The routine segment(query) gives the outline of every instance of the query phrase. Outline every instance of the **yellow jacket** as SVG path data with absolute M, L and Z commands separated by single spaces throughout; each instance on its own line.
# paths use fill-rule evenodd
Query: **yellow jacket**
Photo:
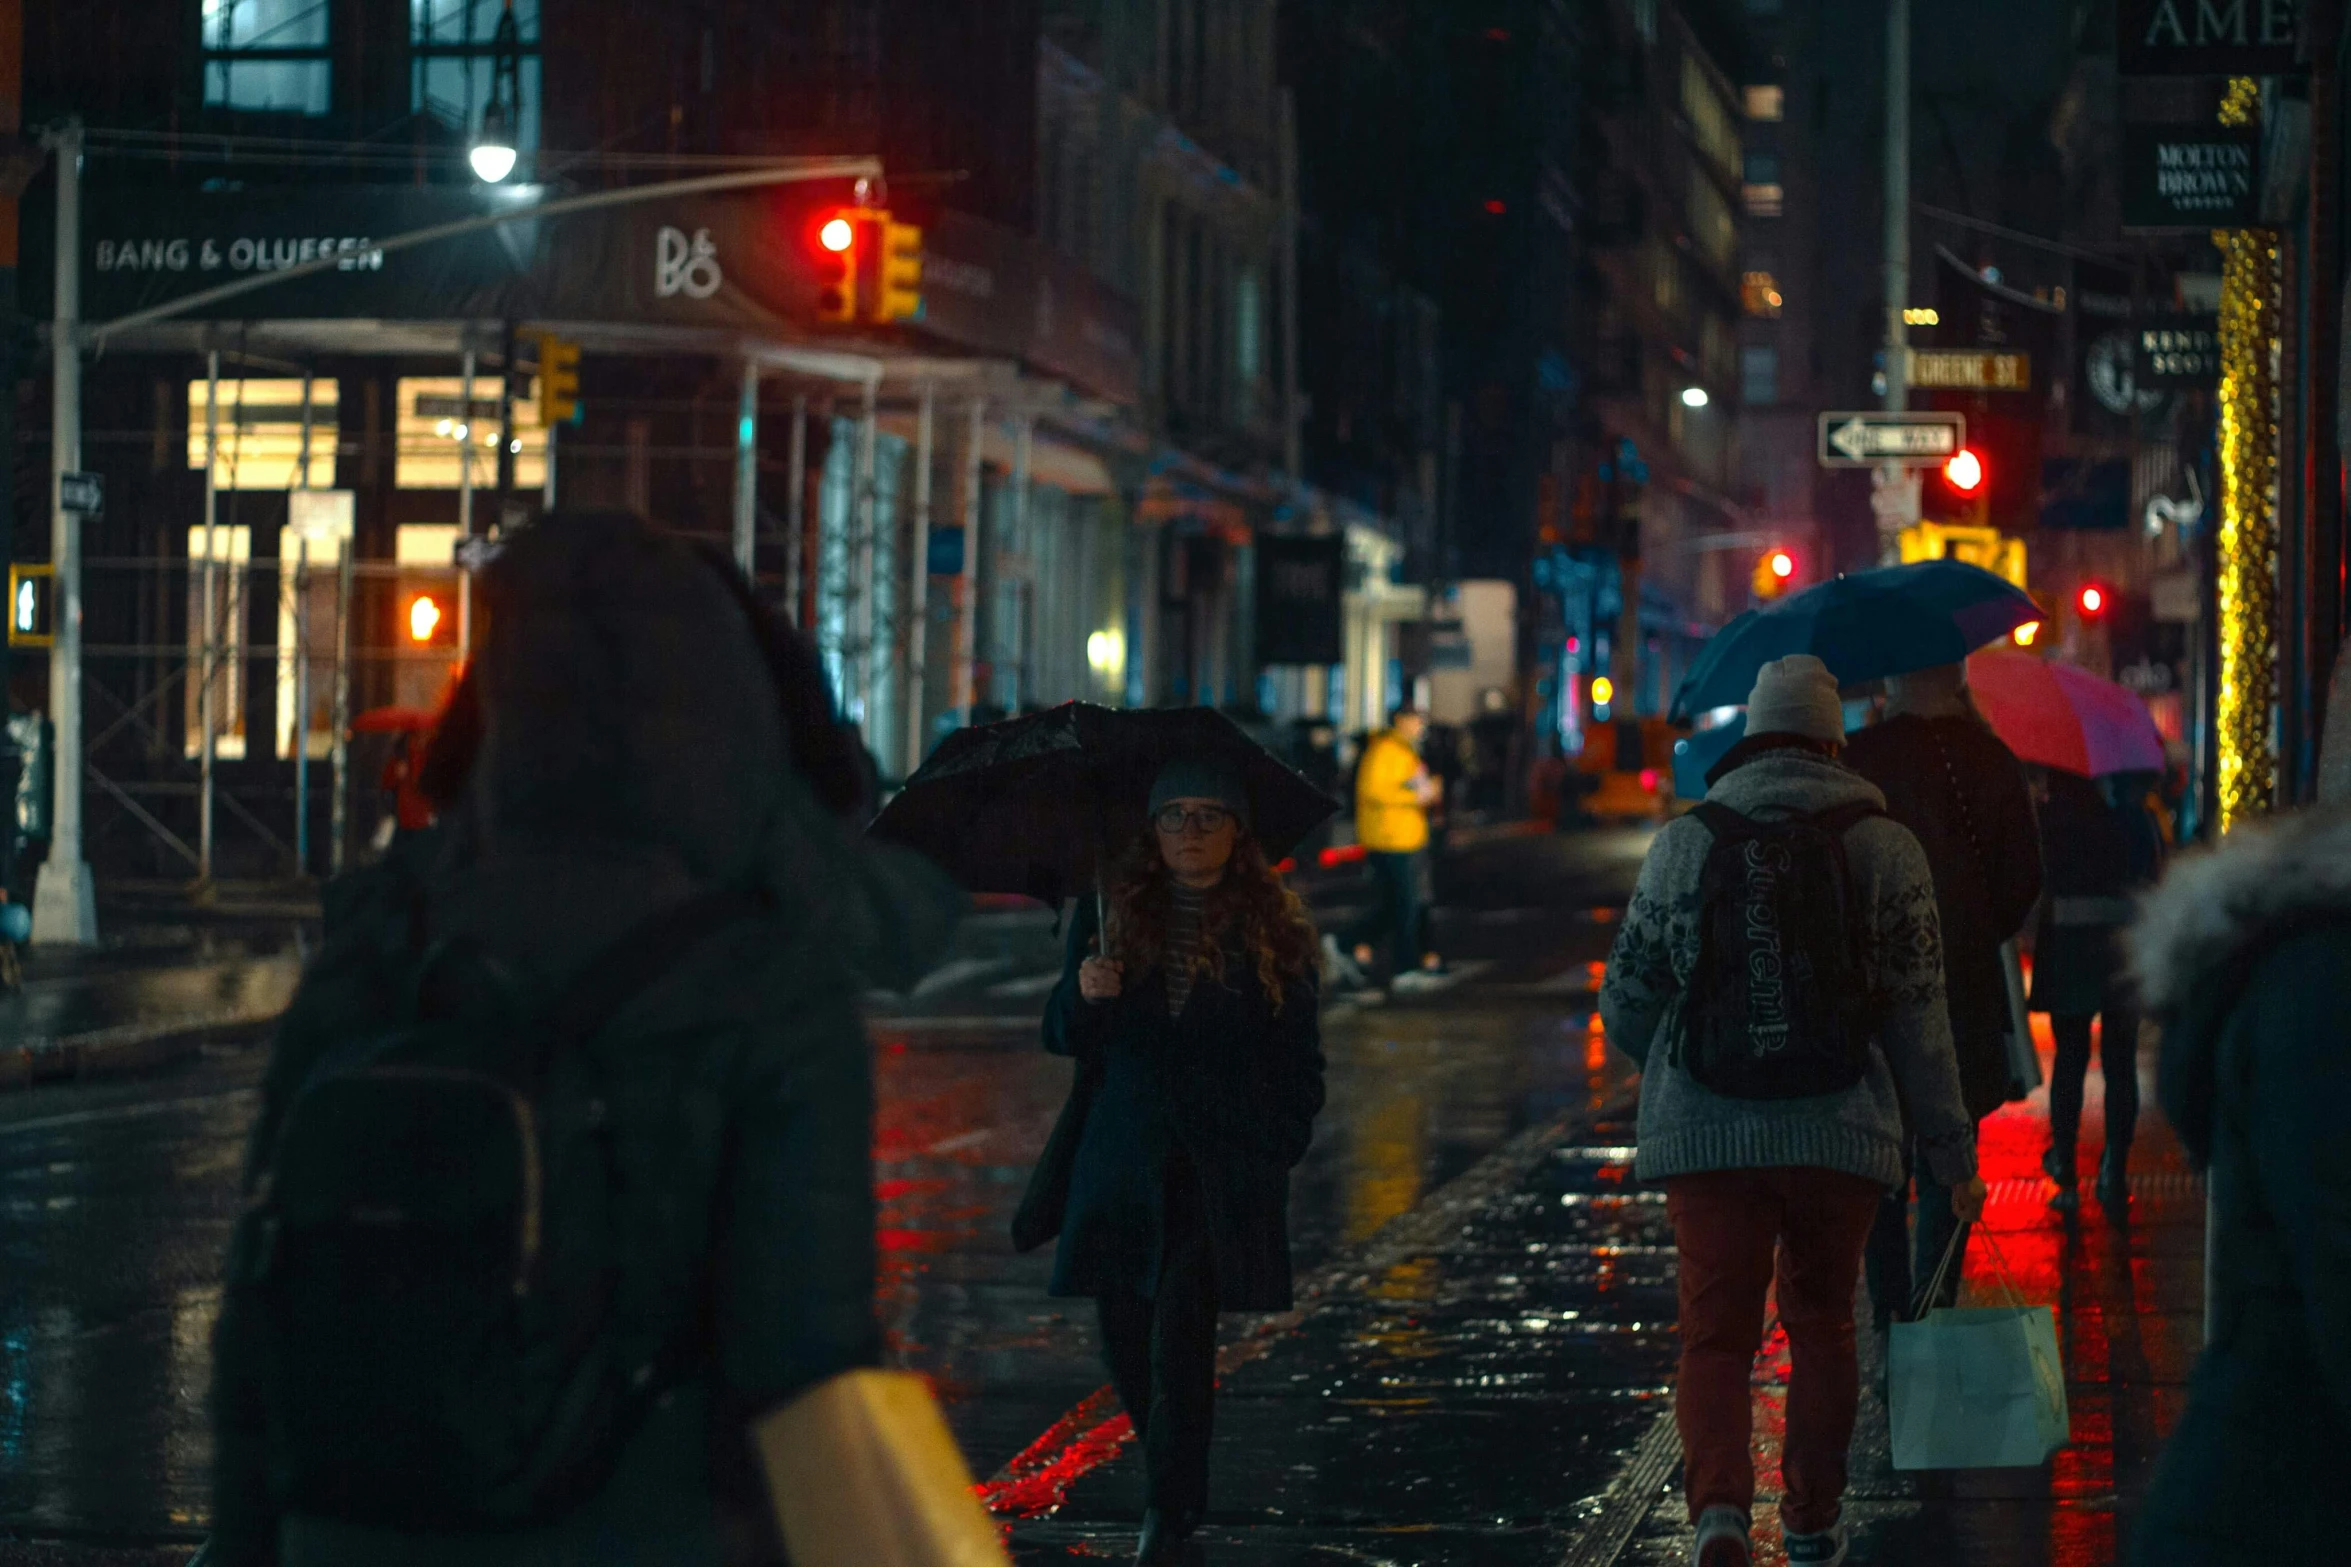
M 1429 840 L 1427 813 L 1411 785 L 1424 771 L 1424 763 L 1413 749 L 1390 731 L 1382 731 L 1371 738 L 1358 768 L 1356 796 L 1356 833 L 1358 842 L 1370 851 L 1404 853 L 1423 849 Z

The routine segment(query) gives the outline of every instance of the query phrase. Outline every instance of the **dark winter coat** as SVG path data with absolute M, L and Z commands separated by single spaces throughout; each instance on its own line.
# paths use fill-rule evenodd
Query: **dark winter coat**
M 1844 761 L 1884 793 L 1889 813 L 1920 840 L 1932 872 L 1941 926 L 1951 1027 L 1967 1112 L 1979 1120 L 2006 1102 L 2010 1076 L 2004 1039 L 2009 1027 L 2009 1000 L 2000 946 L 2020 933 L 2041 891 L 2040 843 L 2027 782 L 2013 754 L 1986 726 L 1971 718 L 1900 715 L 1850 736 Z
M 2098 785 L 2076 775 L 2052 772 L 2040 819 L 2046 888 L 2034 939 L 2032 1009 L 2058 1015 L 2099 1013 L 2123 967 L 2122 932 L 2133 917 L 2135 897 L 2152 884 L 2160 868 L 2161 840 L 2143 805 L 2130 798 L 2120 807 L 2109 805 Z
M 1312 974 L 1289 981 L 1276 1010 L 1250 964 L 1230 956 L 1221 979 L 1197 979 L 1179 1017 L 1169 1018 L 1163 972 L 1127 973 L 1118 998 L 1090 1003 L 1079 994 L 1077 972 L 1098 931 L 1092 900 L 1081 900 L 1071 920 L 1063 976 L 1048 1004 L 1043 1027 L 1045 1047 L 1099 1073 L 1099 1086 L 1078 1148 L 1050 1287 L 1056 1296 L 1095 1295 L 1114 1288 L 1153 1292 L 1158 1275 L 1163 1183 L 1169 1154 L 1181 1147 L 1198 1173 L 1215 1260 L 1221 1310 L 1282 1311 L 1292 1304 L 1292 1274 L 1287 1229 L 1289 1171 L 1305 1154 L 1325 1095 L 1316 988 Z
M 2351 1141 L 2343 1136 L 2351 1076 L 2351 813 L 2333 809 L 2234 832 L 2219 851 L 2183 856 L 2149 902 L 2130 939 L 2133 972 L 2164 1034 L 2158 1087 L 2165 1112 L 2209 1180 L 2212 1231 L 2207 1250 L 2212 1317 L 2185 1411 L 2164 1449 L 2132 1533 L 2138 1567 L 2207 1567 L 2332 1555 L 2351 1476 Z
M 626 1258 L 616 1319 L 625 1364 L 683 1344 L 691 1369 L 627 1444 L 605 1489 L 556 1525 L 498 1536 L 423 1538 L 284 1513 L 270 1485 L 258 1318 L 239 1288 L 226 1291 L 214 1349 L 216 1559 L 228 1567 L 257 1563 L 467 1567 L 594 1561 L 713 1563 L 776 1559 L 764 1496 L 745 1438 L 749 1422 L 833 1374 L 876 1362 L 870 1056 L 858 1010 L 865 982 L 907 982 L 942 944 L 961 900 L 919 861 L 877 855 L 818 806 L 793 770 L 772 682 L 743 614 L 708 566 L 647 528 L 549 525 L 521 534 L 482 585 L 489 634 L 476 666 L 487 726 L 466 799 L 384 862 L 330 886 L 326 944 L 307 972 L 274 1044 L 253 1146 L 258 1167 L 296 1085 L 324 1049 L 380 1022 L 417 941 L 468 936 L 505 969 L 526 1009 L 552 1004 L 599 954 L 655 912 L 721 886 L 764 892 L 771 907 L 714 936 L 613 1016 L 595 1048 L 617 1142 L 616 1224 Z

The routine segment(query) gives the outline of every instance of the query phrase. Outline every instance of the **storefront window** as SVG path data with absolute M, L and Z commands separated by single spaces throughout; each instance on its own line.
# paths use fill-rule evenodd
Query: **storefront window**
M 476 376 L 470 405 L 464 396 L 462 377 L 406 377 L 398 381 L 395 480 L 400 489 L 456 490 L 460 487 L 462 458 L 471 456 L 473 488 L 486 493 L 498 480 L 497 440 L 500 408 L 495 374 Z M 537 491 L 544 481 L 546 437 L 539 420 L 536 377 L 518 391 L 512 408 L 515 441 L 514 484 L 519 491 Z
M 208 426 L 206 378 L 196 378 L 188 386 L 187 466 L 202 471 L 208 439 L 217 441 L 213 480 L 220 490 L 324 489 L 333 486 L 338 435 L 338 382 L 328 378 L 222 379 L 217 384 L 217 397 Z M 297 476 L 302 467 L 305 385 L 310 399 L 307 478 Z

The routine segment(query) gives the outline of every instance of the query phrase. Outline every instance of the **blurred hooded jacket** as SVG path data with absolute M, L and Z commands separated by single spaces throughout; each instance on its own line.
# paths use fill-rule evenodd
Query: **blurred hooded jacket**
M 248 1170 L 257 1172 L 294 1087 L 325 1048 L 384 1019 L 394 981 L 417 943 L 468 936 L 506 973 L 526 1009 L 551 1005 L 601 951 L 652 915 L 719 887 L 762 892 L 767 912 L 720 933 L 624 1005 L 598 1045 L 618 1142 L 617 1222 L 626 1259 L 615 1328 L 649 1359 L 682 1334 L 700 1351 L 691 1371 L 630 1438 L 604 1491 L 555 1526 L 496 1537 L 430 1539 L 281 1513 L 270 1488 L 256 1321 L 234 1289 L 225 1298 L 215 1342 L 215 1557 L 223 1562 L 511 1564 L 592 1561 L 761 1562 L 779 1559 L 744 1433 L 750 1421 L 829 1376 L 876 1361 L 870 1061 L 858 1005 L 865 985 L 904 986 L 936 961 L 963 901 L 927 861 L 861 840 L 839 813 L 844 745 L 821 696 L 802 688 L 814 661 L 727 573 L 684 542 L 625 514 L 559 515 L 514 536 L 480 583 L 486 633 L 430 782 L 444 794 L 440 824 L 328 889 L 326 943 L 303 980 L 274 1044 Z

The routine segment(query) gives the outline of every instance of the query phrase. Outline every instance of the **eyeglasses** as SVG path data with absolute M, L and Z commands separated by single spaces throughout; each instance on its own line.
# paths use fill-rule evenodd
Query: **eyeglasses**
M 1214 806 L 1190 809 L 1175 804 L 1161 809 L 1153 818 L 1156 828 L 1162 833 L 1175 835 L 1190 829 L 1206 834 L 1215 832 L 1234 819 L 1232 812 L 1222 807 Z

